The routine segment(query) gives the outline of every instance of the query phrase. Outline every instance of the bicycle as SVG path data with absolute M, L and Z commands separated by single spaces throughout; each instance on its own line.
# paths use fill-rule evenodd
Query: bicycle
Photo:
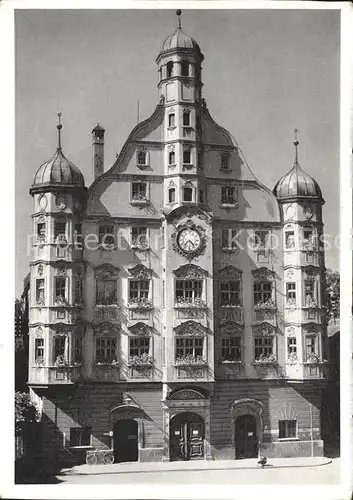
M 114 457 L 113 450 L 109 449 L 96 449 L 94 450 L 90 450 L 86 452 L 86 464 L 89 465 L 95 465 L 98 463 L 102 463 L 106 465 L 111 464 L 113 464 L 114 460 Z

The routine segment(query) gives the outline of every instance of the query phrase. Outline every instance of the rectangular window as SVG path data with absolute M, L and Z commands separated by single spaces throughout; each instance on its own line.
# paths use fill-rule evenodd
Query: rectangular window
M 190 112 L 188 111 L 184 111 L 183 114 L 183 126 L 189 127 L 190 125 Z
M 180 361 L 191 358 L 195 360 L 199 359 L 203 359 L 203 355 L 204 337 L 194 337 L 192 338 L 176 338 L 176 361 Z
M 201 299 L 202 295 L 202 280 L 176 280 L 176 302 L 181 301 L 192 302 L 196 299 Z
M 288 356 L 296 356 L 297 354 L 297 342 L 295 337 L 291 337 L 287 338 L 287 350 Z
M 66 222 L 64 221 L 55 221 L 54 224 L 54 238 L 55 242 L 58 238 L 60 239 L 64 238 L 66 235 Z
M 136 356 L 140 356 L 144 354 L 149 354 L 150 346 L 150 338 L 148 337 L 130 337 L 129 342 L 129 356 L 132 357 Z
M 305 350 L 306 358 L 307 360 L 311 358 L 312 356 L 317 354 L 316 336 L 312 335 L 310 336 L 306 336 L 305 339 Z
M 75 336 L 73 340 L 73 362 L 76 363 L 82 363 L 82 340 L 81 336 Z
M 183 201 L 188 202 L 192 202 L 193 200 L 193 189 L 189 187 L 184 187 L 183 190 Z
M 137 201 L 142 200 L 146 200 L 147 198 L 147 184 L 143 182 L 139 182 L 137 183 L 132 183 L 132 200 Z
M 64 360 L 66 354 L 65 350 L 66 344 L 66 336 L 55 336 L 54 339 L 54 363 L 59 360 Z
M 201 189 L 199 189 L 199 203 L 203 203 L 204 201 L 204 191 Z
M 224 170 L 228 170 L 230 169 L 229 158 L 229 154 L 222 154 L 221 159 L 221 169 Z
M 38 363 L 43 363 L 44 361 L 44 339 L 42 338 L 36 338 L 35 341 L 35 362 Z
M 235 205 L 236 203 L 235 191 L 235 187 L 227 186 L 223 186 L 221 189 L 221 204 L 231 205 Z
M 226 338 L 222 338 L 222 361 L 241 361 L 241 337 L 228 337 Z
M 66 277 L 57 276 L 56 278 L 55 276 L 55 299 L 59 299 L 66 300 Z
M 168 118 L 168 127 L 170 128 L 174 128 L 175 126 L 175 114 L 173 113 L 169 113 Z
M 37 226 L 37 236 L 40 237 L 45 236 L 46 234 L 46 224 L 45 222 L 43 223 L 38 223 Z
M 45 299 L 45 280 L 42 278 L 38 279 L 36 279 L 36 301 L 44 303 Z
M 175 188 L 170 188 L 168 192 L 169 199 L 168 197 L 169 203 L 174 203 L 175 201 Z
M 74 226 L 74 233 L 75 241 L 78 243 L 82 243 L 82 224 L 80 223 L 76 223 Z
M 183 163 L 186 164 L 191 164 L 191 151 L 188 149 L 187 149 L 183 151 Z
M 263 357 L 267 357 L 273 355 L 273 337 L 255 337 L 255 360 L 259 360 Z
M 135 303 L 133 302 L 147 301 L 149 296 L 149 292 L 150 282 L 149 280 L 130 280 L 129 283 L 129 296 L 130 302 Z
M 269 231 L 263 230 L 256 230 L 254 234 L 255 238 L 255 247 L 258 249 L 266 249 L 268 246 Z
M 106 364 L 112 363 L 116 361 L 116 338 L 96 338 L 96 363 L 108 363 Z
M 181 75 L 184 76 L 189 76 L 189 62 L 187 61 L 181 61 Z
M 114 226 L 112 225 L 100 225 L 99 228 L 99 244 L 100 244 L 107 247 L 114 245 Z
M 253 287 L 254 291 L 254 305 L 270 301 L 272 298 L 272 282 L 255 282 Z
M 90 446 L 91 444 L 91 428 L 89 427 L 85 427 L 83 428 L 70 428 L 70 447 Z
M 285 248 L 288 249 L 294 249 L 295 247 L 295 240 L 294 231 L 286 231 L 285 234 Z
M 225 249 L 234 249 L 238 248 L 237 236 L 238 230 L 236 229 L 223 229 L 222 232 L 222 248 Z
M 74 300 L 74 302 L 77 304 L 81 304 L 82 302 L 82 281 L 80 278 L 76 277 L 75 280 Z
M 240 305 L 240 281 L 222 281 L 220 284 L 220 288 L 221 306 L 233 306 Z
M 311 281 L 306 281 L 304 282 L 305 294 L 305 305 L 308 306 L 312 306 L 314 303 L 315 305 L 315 283 Z
M 148 246 L 147 233 L 147 227 L 143 227 L 142 226 L 138 227 L 132 227 L 131 230 L 131 242 L 133 246 L 137 246 L 141 248 L 145 248 Z
M 140 165 L 147 165 L 147 152 L 142 150 L 139 150 L 137 154 L 137 164 Z
M 170 151 L 168 157 L 169 155 L 168 163 L 169 161 L 169 165 L 174 165 L 175 163 L 175 151 Z
M 96 285 L 96 305 L 111 305 L 116 304 L 117 300 L 117 280 L 97 280 Z
M 286 283 L 286 299 L 287 303 L 294 304 L 296 303 L 296 283 L 294 282 L 290 282 Z
M 295 420 L 279 420 L 279 439 L 294 438 L 296 438 L 297 434 L 297 421 Z

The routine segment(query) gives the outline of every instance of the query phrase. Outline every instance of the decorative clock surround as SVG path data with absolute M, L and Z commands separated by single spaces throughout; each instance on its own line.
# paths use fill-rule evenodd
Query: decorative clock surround
M 67 206 L 67 200 L 65 196 L 60 194 L 56 197 L 56 205 L 59 210 L 65 210 L 65 209 Z
M 203 227 L 194 223 L 190 218 L 184 223 L 179 225 L 176 230 L 172 235 L 173 249 L 189 261 L 203 254 L 206 248 L 206 244 L 205 231 Z
M 308 204 L 303 207 L 303 212 L 304 216 L 306 219 L 310 219 L 313 217 L 315 210 L 314 206 L 312 204 Z

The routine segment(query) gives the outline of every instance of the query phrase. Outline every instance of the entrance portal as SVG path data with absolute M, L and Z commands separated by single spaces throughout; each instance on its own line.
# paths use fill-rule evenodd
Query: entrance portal
M 258 442 L 256 432 L 256 420 L 254 416 L 250 415 L 242 415 L 237 418 L 235 422 L 235 449 L 236 459 L 251 458 L 257 457 L 258 451 Z
M 114 426 L 114 462 L 121 462 L 138 461 L 138 425 L 136 421 L 132 419 L 127 419 L 125 420 L 117 420 Z
M 175 416 L 170 422 L 170 460 L 187 460 L 204 459 L 204 437 L 205 429 L 203 417 L 193 413 L 182 413 Z

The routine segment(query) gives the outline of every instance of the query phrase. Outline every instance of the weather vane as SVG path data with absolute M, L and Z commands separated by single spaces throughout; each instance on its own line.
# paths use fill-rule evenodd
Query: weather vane
M 58 119 L 58 123 L 57 127 L 58 131 L 58 148 L 60 151 L 61 147 L 61 131 L 62 127 L 61 120 L 62 113 L 60 111 L 58 114 L 57 112 Z
M 176 12 L 176 14 L 178 17 L 178 28 L 181 29 L 181 14 L 182 12 L 179 8 Z
M 298 147 L 299 143 L 298 138 L 298 129 L 296 128 L 294 129 L 295 141 L 293 143 L 295 147 L 295 162 L 297 165 L 298 161 Z

